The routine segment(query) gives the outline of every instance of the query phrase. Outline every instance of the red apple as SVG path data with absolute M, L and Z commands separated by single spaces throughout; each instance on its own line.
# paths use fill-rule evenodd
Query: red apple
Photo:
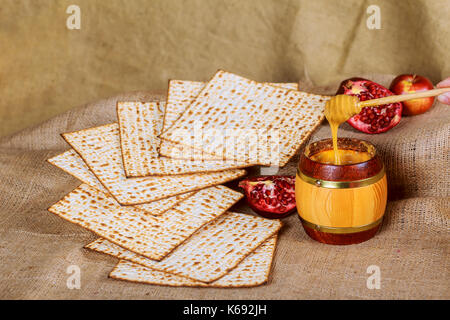
M 392 82 L 390 86 L 390 90 L 397 95 L 425 91 L 433 89 L 433 85 L 429 79 L 423 76 L 410 74 L 404 74 L 396 77 Z M 434 102 L 435 98 L 430 96 L 429 98 L 425 98 L 415 99 L 403 102 L 403 115 L 416 115 L 421 114 L 425 112 L 430 109 Z

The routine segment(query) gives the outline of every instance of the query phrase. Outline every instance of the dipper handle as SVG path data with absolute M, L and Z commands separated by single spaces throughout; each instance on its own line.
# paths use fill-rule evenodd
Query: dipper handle
M 446 92 L 450 92 L 450 88 L 441 88 L 439 89 L 435 89 L 419 92 L 412 93 L 408 94 L 400 95 L 389 96 L 381 98 L 363 101 L 358 102 L 358 107 L 363 108 L 363 107 L 374 106 L 393 103 L 409 100 L 437 96 Z

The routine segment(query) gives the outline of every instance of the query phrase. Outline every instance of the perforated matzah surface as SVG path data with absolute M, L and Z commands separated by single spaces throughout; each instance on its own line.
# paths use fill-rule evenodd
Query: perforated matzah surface
M 122 102 L 118 102 L 117 107 L 117 114 L 119 121 L 119 127 L 122 156 L 125 172 L 128 177 L 140 177 L 156 175 L 167 175 L 221 171 L 229 169 L 249 167 L 250 164 L 233 161 L 207 161 L 183 160 L 164 157 L 159 157 L 158 149 L 160 142 L 157 136 L 162 126 L 163 116 L 159 109 L 159 103 Z
M 221 157 L 265 165 L 277 165 L 284 166 L 324 118 L 323 112 L 325 103 L 328 97 L 316 95 L 255 82 L 224 71 L 219 71 L 169 129 L 159 136 L 163 139 L 182 144 Z M 195 126 L 203 129 L 203 138 L 194 138 Z
M 159 102 L 117 102 L 117 115 L 119 124 L 121 148 L 125 172 L 127 176 L 134 176 L 143 171 L 143 166 L 159 156 L 158 150 L 159 142 L 157 136 L 159 133 L 158 127 L 162 114 L 160 110 Z
M 111 272 L 109 276 L 116 279 L 151 284 L 171 286 L 206 287 L 219 287 L 223 288 L 244 287 L 250 287 L 267 283 L 269 276 L 276 243 L 276 236 L 272 236 L 250 254 L 232 270 L 219 279 L 210 283 L 206 283 L 175 275 L 165 272 L 155 270 L 127 260 L 120 260 L 119 262 Z M 101 244 L 97 247 L 95 242 L 88 245 L 98 249 L 102 248 Z M 112 251 L 103 253 L 114 255 Z
M 133 207 L 126 207 L 118 205 L 111 197 L 85 184 L 83 184 L 48 209 L 52 213 L 92 231 L 104 238 L 131 251 L 152 259 L 160 260 L 205 224 L 218 217 L 243 196 L 239 193 L 223 186 L 217 186 L 201 190 L 160 216 L 143 215 L 141 211 Z
M 49 159 L 47 161 L 78 179 L 82 182 L 102 192 L 109 194 L 109 193 L 90 170 L 79 155 L 72 149 Z M 153 215 L 158 215 L 163 213 L 182 201 L 194 194 L 194 192 L 190 192 L 143 204 L 135 205 L 135 207 Z
M 230 170 L 216 172 L 168 176 L 156 176 L 140 178 L 126 178 L 124 172 L 120 147 L 118 124 L 114 123 L 98 127 L 87 129 L 75 132 L 63 134 L 63 136 L 70 145 L 74 148 L 98 179 L 106 188 L 109 192 L 120 204 L 127 205 L 141 204 L 157 200 L 219 184 L 236 179 L 246 174 L 245 170 L 234 169 Z
M 149 268 L 182 276 L 195 280 L 205 282 L 211 282 L 222 277 L 237 265 L 248 255 L 266 240 L 277 232 L 281 227 L 281 221 L 266 219 L 250 215 L 230 212 L 223 215 L 202 228 L 170 254 L 160 261 L 150 260 L 126 250 L 122 250 L 111 242 L 101 239 L 89 244 L 87 248 L 106 253 L 143 265 Z
M 169 86 L 166 106 L 165 104 L 164 120 L 162 128 L 162 132 L 166 132 L 184 112 L 199 94 L 206 84 L 205 82 L 188 81 L 178 80 L 169 80 Z M 222 158 L 212 154 L 206 154 L 200 150 L 181 145 L 167 140 L 161 139 L 159 153 L 164 156 L 183 159 L 183 158 L 204 159 L 222 159 Z M 282 87 L 287 89 L 298 90 L 298 83 L 269 83 L 270 85 Z

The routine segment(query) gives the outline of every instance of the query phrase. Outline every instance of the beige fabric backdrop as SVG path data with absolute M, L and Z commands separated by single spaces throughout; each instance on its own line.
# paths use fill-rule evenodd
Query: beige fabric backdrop
M 358 132 L 345 124 L 339 135 L 370 140 L 376 145 L 386 166 L 389 184 L 389 201 L 381 230 L 373 239 L 361 244 L 349 246 L 329 246 L 314 241 L 305 234 L 295 214 L 283 220 L 285 224 L 281 232 L 269 283 L 261 287 L 238 289 L 172 288 L 125 282 L 106 278 L 118 260 L 81 248 L 94 239 L 95 235 L 48 212 L 47 208 L 81 183 L 44 160 L 65 150 L 69 147 L 58 134 L 116 121 L 115 104 L 117 100 L 148 101 L 157 96 L 149 92 L 138 92 L 119 95 L 72 110 L 36 127 L 0 140 L 0 299 L 250 299 L 414 299 L 450 299 L 450 257 L 449 253 L 450 233 L 450 114 L 448 106 L 437 104 L 428 112 L 420 116 L 404 118 L 397 127 L 384 134 L 370 136 Z M 66 267 L 77 264 L 81 269 L 81 290 L 69 290 L 66 286 Z M 379 265 L 381 273 L 381 290 L 370 290 L 366 287 L 367 269 L 370 265 Z M 329 126 L 325 122 L 312 136 L 313 141 L 330 136 Z M 319 93 L 333 93 L 336 83 L 328 88 L 317 88 L 301 83 L 301 89 Z M 279 174 L 295 174 L 297 157 L 281 170 Z M 242 200 L 233 210 L 240 212 L 250 212 Z M 373 75 L 374 80 L 388 83 L 393 78 Z
M 75 106 L 126 91 L 165 89 L 169 78 L 200 80 L 208 79 L 219 67 L 262 81 L 295 81 L 299 79 L 310 79 L 317 84 L 336 83 L 336 79 L 364 73 L 385 73 L 394 74 L 415 72 L 429 77 L 435 82 L 450 74 L 450 0 L 344 0 L 163 0 L 57 0 L 0 0 L 0 137 L 40 122 Z M 75 3 L 81 7 L 81 30 L 67 30 L 66 25 L 66 7 Z M 381 30 L 368 30 L 366 26 L 367 8 L 371 3 L 381 7 Z

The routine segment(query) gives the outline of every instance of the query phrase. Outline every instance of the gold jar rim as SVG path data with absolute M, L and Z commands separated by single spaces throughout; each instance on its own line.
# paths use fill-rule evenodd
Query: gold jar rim
M 320 179 L 308 176 L 302 172 L 297 167 L 297 174 L 301 180 L 305 181 L 305 182 L 318 187 L 337 189 L 356 188 L 368 186 L 377 182 L 383 178 L 385 174 L 384 164 L 381 170 L 375 175 L 371 177 L 365 179 L 350 181 L 333 181 Z

